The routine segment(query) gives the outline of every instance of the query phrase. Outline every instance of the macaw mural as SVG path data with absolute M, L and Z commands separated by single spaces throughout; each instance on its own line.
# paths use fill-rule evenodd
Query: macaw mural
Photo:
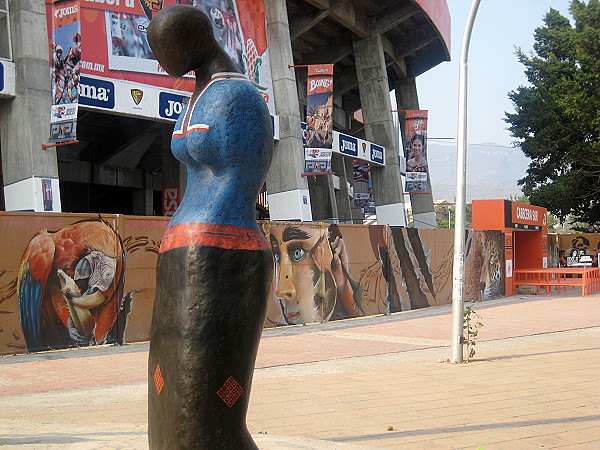
M 54 231 L 42 230 L 32 238 L 24 252 L 18 273 L 17 290 L 20 320 L 28 350 L 76 345 L 100 344 L 106 342 L 109 331 L 113 328 L 122 305 L 124 267 L 124 254 L 122 242 L 109 223 L 100 219 L 81 221 Z

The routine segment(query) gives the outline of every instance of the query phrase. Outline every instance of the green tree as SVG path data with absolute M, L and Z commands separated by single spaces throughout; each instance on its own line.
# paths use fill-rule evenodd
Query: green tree
M 520 62 L 524 64 L 529 85 L 519 87 L 508 94 L 515 107 L 515 113 L 506 113 L 506 119 L 511 133 L 522 150 L 531 160 L 526 176 L 519 181 L 524 193 L 534 205 L 543 206 L 563 221 L 569 215 L 572 221 L 588 224 L 581 231 L 600 231 L 600 0 L 573 0 L 569 8 L 575 25 L 553 8 L 544 17 L 544 26 L 535 29 L 534 53 L 527 55 L 519 48 L 516 53 Z
M 527 204 L 531 204 L 528 198 L 524 195 L 509 195 L 508 201 L 509 200 L 513 202 L 517 202 Z
M 448 206 L 444 211 L 444 215 L 449 215 L 450 220 L 446 219 L 442 219 L 437 221 L 437 228 L 442 229 L 455 229 L 455 219 L 456 215 L 455 204 Z M 465 210 L 465 229 L 472 229 L 472 203 L 467 203 Z

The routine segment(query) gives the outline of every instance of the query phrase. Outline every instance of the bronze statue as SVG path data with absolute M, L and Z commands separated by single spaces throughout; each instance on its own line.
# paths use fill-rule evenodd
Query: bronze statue
M 183 200 L 171 221 L 161 244 L 157 270 L 157 284 L 152 323 L 149 363 L 149 442 L 151 449 L 198 448 L 220 448 L 235 449 L 256 448 L 245 422 L 253 372 L 271 282 L 273 263 L 270 247 L 257 227 L 255 216 L 255 200 L 270 164 L 273 148 L 272 127 L 267 106 L 254 85 L 243 75 L 214 38 L 210 20 L 199 9 L 189 6 L 175 5 L 163 9 L 153 19 L 148 28 L 148 39 L 158 61 L 170 75 L 181 76 L 193 70 L 196 77 L 196 89 L 177 122 L 172 141 L 172 152 L 187 168 L 188 180 Z

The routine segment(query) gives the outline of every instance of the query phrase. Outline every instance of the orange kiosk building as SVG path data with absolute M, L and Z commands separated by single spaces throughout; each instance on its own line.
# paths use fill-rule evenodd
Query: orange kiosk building
M 544 268 L 548 267 L 548 243 L 547 212 L 546 208 L 499 199 L 497 200 L 472 200 L 472 229 L 497 230 L 503 231 L 505 238 L 505 284 L 507 297 L 515 294 L 515 288 L 513 277 L 513 269 L 521 269 Z

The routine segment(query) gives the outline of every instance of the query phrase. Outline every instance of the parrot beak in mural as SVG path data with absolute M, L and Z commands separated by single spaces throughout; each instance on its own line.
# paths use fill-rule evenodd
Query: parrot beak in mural
M 90 294 L 82 294 L 74 279 L 72 278 L 59 268 L 58 273 L 61 288 L 61 292 L 64 298 L 72 303 L 77 307 L 83 309 L 91 309 L 99 306 L 106 301 L 106 298 L 101 291 L 97 290 Z
M 93 319 L 89 311 L 80 308 L 73 303 L 72 299 L 75 297 L 80 297 L 81 293 L 74 280 L 65 273 L 62 269 L 58 269 L 57 273 L 61 287 L 60 291 L 65 302 L 67 308 L 69 312 L 69 316 L 78 333 L 83 336 L 87 336 L 93 331 L 94 325 Z
M 57 273 L 60 285 L 60 291 L 67 307 L 69 311 L 69 315 L 80 336 L 88 336 L 93 332 L 95 325 L 92 315 L 88 310 L 95 308 L 103 304 L 107 299 L 103 293 L 94 286 L 88 286 L 88 290 L 84 293 L 82 293 L 75 279 L 71 277 L 61 269 L 58 269 Z M 75 276 L 78 280 L 87 279 L 93 276 L 91 266 L 88 260 L 93 254 L 98 252 L 94 252 L 79 261 L 75 270 Z M 81 266 L 84 266 L 84 275 L 81 274 Z M 114 276 L 114 272 L 109 272 Z M 92 292 L 88 293 L 91 288 Z
M 60 287 L 60 291 L 64 298 L 69 300 L 75 297 L 81 297 L 81 292 L 74 280 L 61 269 L 58 269 L 57 274 L 59 279 Z

